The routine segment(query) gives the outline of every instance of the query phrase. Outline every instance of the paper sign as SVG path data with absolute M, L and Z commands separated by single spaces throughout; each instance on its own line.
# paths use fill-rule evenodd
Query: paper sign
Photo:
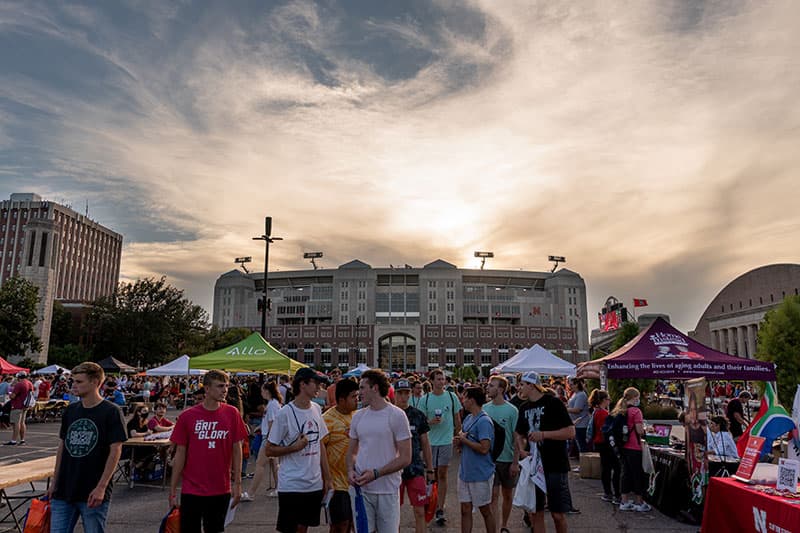
M 800 461 L 788 459 L 779 458 L 778 473 L 776 487 L 777 490 L 786 490 L 794 493 L 798 492 L 797 482 L 798 480 L 798 474 L 800 471 Z
M 745 451 L 741 458 L 739 467 L 736 473 L 733 477 L 741 481 L 748 482 L 750 481 L 759 459 L 761 450 L 765 442 L 765 438 L 751 435 L 749 435 Z

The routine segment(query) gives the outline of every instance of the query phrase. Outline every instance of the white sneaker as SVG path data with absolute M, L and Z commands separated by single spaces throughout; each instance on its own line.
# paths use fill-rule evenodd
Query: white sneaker
M 648 512 L 652 510 L 652 508 L 648 503 L 644 502 L 641 503 L 643 504 L 636 505 L 634 506 L 634 510 L 638 512 Z
M 269 497 L 273 497 L 273 498 L 278 496 L 277 491 L 278 490 L 273 490 L 267 493 L 268 498 Z
M 242 492 L 240 499 L 240 501 L 245 502 L 251 502 L 255 499 L 246 492 Z
M 622 511 L 631 511 L 635 510 L 636 506 L 634 503 L 630 502 L 620 503 L 619 510 Z

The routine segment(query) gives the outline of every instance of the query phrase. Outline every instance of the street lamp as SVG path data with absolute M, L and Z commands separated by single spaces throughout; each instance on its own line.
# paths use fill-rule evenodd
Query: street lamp
M 315 259 L 318 259 L 323 257 L 323 252 L 308 252 L 303 254 L 303 258 L 306 259 L 311 259 L 311 263 L 315 271 L 318 269 L 318 265 L 316 264 Z
M 493 252 L 489 252 L 475 251 L 474 253 L 474 257 L 479 258 L 481 258 L 481 264 L 480 269 L 483 270 L 484 268 L 485 262 L 487 258 L 493 258 L 494 256 Z
M 268 216 L 269 217 L 265 217 L 265 233 L 259 237 L 253 237 L 253 240 L 261 240 L 265 241 L 265 257 L 263 283 L 263 302 L 261 322 L 261 333 L 262 337 L 266 338 L 266 326 L 267 304 L 268 260 L 269 262 L 269 245 L 274 242 L 283 239 L 279 237 L 271 237 L 272 222 L 272 218 Z

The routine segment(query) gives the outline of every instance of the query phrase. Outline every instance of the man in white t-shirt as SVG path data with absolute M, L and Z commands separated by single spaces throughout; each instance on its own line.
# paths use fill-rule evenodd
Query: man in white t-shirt
M 347 455 L 348 476 L 352 484 L 361 488 L 370 532 L 385 533 L 399 532 L 400 514 L 399 490 L 401 483 L 401 470 L 411 463 L 411 433 L 405 412 L 386 400 L 389 390 L 389 379 L 383 371 L 375 369 L 364 372 L 361 377 L 359 391 L 363 408 L 354 414 L 350 429 L 350 443 Z
M 321 408 L 311 400 L 317 395 L 320 382 L 327 382 L 327 377 L 309 368 L 302 368 L 295 374 L 292 386 L 294 399 L 283 407 L 274 420 L 267 439 L 265 452 L 267 456 L 280 457 L 280 467 L 278 471 L 278 516 L 276 530 L 285 533 L 305 533 L 309 527 L 319 526 L 319 514 L 324 494 L 333 488 L 327 460 L 326 450 L 322 440 L 327 434 L 327 427 L 321 416 Z

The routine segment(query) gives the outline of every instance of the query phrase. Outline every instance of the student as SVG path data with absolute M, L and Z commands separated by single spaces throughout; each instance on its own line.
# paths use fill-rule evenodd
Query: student
M 514 431 L 516 427 L 518 416 L 518 409 L 504 398 L 509 382 L 502 376 L 492 376 L 489 381 L 487 389 L 487 394 L 491 401 L 483 405 L 483 409 L 491 418 L 495 422 L 503 428 L 505 433 L 504 449 L 495 462 L 495 473 L 492 494 L 492 510 L 495 521 L 501 523 L 500 533 L 508 533 L 508 522 L 512 506 L 513 493 L 519 475 L 513 475 L 511 467 L 514 459 Z M 498 512 L 498 504 L 501 492 L 503 501 L 502 506 L 502 514 Z
M 127 440 L 123 415 L 119 407 L 103 399 L 99 390 L 104 380 L 104 371 L 97 363 L 83 362 L 72 370 L 73 390 L 81 401 L 69 405 L 65 410 L 62 419 L 54 475 L 47 494 L 51 501 L 51 533 L 72 533 L 79 517 L 87 533 L 104 532 L 112 490 L 112 478 L 121 454 L 123 441 Z
M 259 450 L 256 462 L 256 469 L 253 481 L 249 492 L 242 493 L 242 502 L 252 502 L 269 467 L 272 485 L 277 488 L 277 465 L 276 458 L 267 456 L 266 452 L 266 448 L 263 444 L 263 439 L 266 439 L 272 426 L 280 411 L 282 402 L 282 398 L 274 380 L 263 384 L 261 388 L 261 397 L 267 401 L 266 409 L 262 417 L 261 424 L 262 445 Z M 277 496 L 276 488 L 268 493 L 268 496 L 273 497 Z
M 411 435 L 408 420 L 404 412 L 388 401 L 389 381 L 383 370 L 368 370 L 362 374 L 359 386 L 361 401 L 364 407 L 353 416 L 350 432 L 350 442 L 347 459 L 349 480 L 353 485 L 361 487 L 370 531 L 381 533 L 395 533 L 399 532 L 400 516 L 399 490 L 401 483 L 401 470 L 411 463 Z
M 639 408 L 640 396 L 638 389 L 629 386 L 625 391 L 612 412 L 611 417 L 621 414 L 627 417 L 628 437 L 627 441 L 622 447 L 622 477 L 621 481 L 622 501 L 619 508 L 622 511 L 630 511 L 647 512 L 652 509 L 650 505 L 643 501 L 643 496 L 646 489 L 646 476 L 643 470 L 642 461 L 642 450 L 640 440 L 644 435 L 643 415 Z
M 353 413 L 358 405 L 358 384 L 352 379 L 340 379 L 335 385 L 335 405 L 327 410 L 322 416 L 328 431 L 323 441 L 327 455 L 328 463 L 332 479 L 334 492 L 328 505 L 330 529 L 330 533 L 348 533 L 353 526 L 353 521 L 351 501 L 349 493 L 350 484 L 348 479 L 346 458 L 349 445 L 349 436 Z
M 601 430 L 609 415 L 610 397 L 606 391 L 599 389 L 595 389 L 590 396 L 589 401 L 594 410 L 592 414 L 594 432 L 592 438 L 593 447 L 599 453 L 601 464 L 601 477 L 604 493 L 600 498 L 604 501 L 619 504 L 621 500 L 620 483 L 621 467 L 617 455 L 606 440 Z
M 150 434 L 151 432 L 148 428 L 148 423 L 147 419 L 149 415 L 149 408 L 145 405 L 139 405 L 134 411 L 134 412 L 127 424 L 126 428 L 128 433 L 128 438 L 139 437 L 143 437 Z
M 327 382 L 327 377 L 307 367 L 296 371 L 292 385 L 293 401 L 289 402 L 281 409 L 270 430 L 265 446 L 267 456 L 281 458 L 278 473 L 278 507 L 277 530 L 283 533 L 305 533 L 308 529 L 319 525 L 319 514 L 324 494 L 333 488 L 323 440 L 327 434 L 327 427 L 322 419 L 320 407 L 312 399 L 317 396 L 320 382 Z
M 169 498 L 170 507 L 176 505 L 178 484 L 182 481 L 180 499 L 180 527 L 182 533 L 199 533 L 202 529 L 207 533 L 224 532 L 224 520 L 229 508 L 238 505 L 241 493 L 242 442 L 247 436 L 247 430 L 238 409 L 223 402 L 228 394 L 229 379 L 227 373 L 217 370 L 211 370 L 202 377 L 205 394 L 204 401 L 183 412 L 177 420 L 170 439 L 176 445 Z M 231 482 L 233 476 L 233 488 Z
M 16 374 L 17 382 L 13 385 L 9 395 L 11 402 L 10 422 L 12 426 L 12 437 L 11 441 L 5 443 L 5 445 L 21 445 L 25 444 L 26 424 L 26 415 L 29 407 L 25 406 L 29 396 L 33 390 L 33 384 L 27 379 L 28 375 L 25 371 L 21 371 Z
M 174 423 L 166 418 L 167 405 L 160 400 L 155 406 L 155 416 L 149 420 L 147 427 L 152 433 L 159 433 L 171 431 L 173 429 Z

